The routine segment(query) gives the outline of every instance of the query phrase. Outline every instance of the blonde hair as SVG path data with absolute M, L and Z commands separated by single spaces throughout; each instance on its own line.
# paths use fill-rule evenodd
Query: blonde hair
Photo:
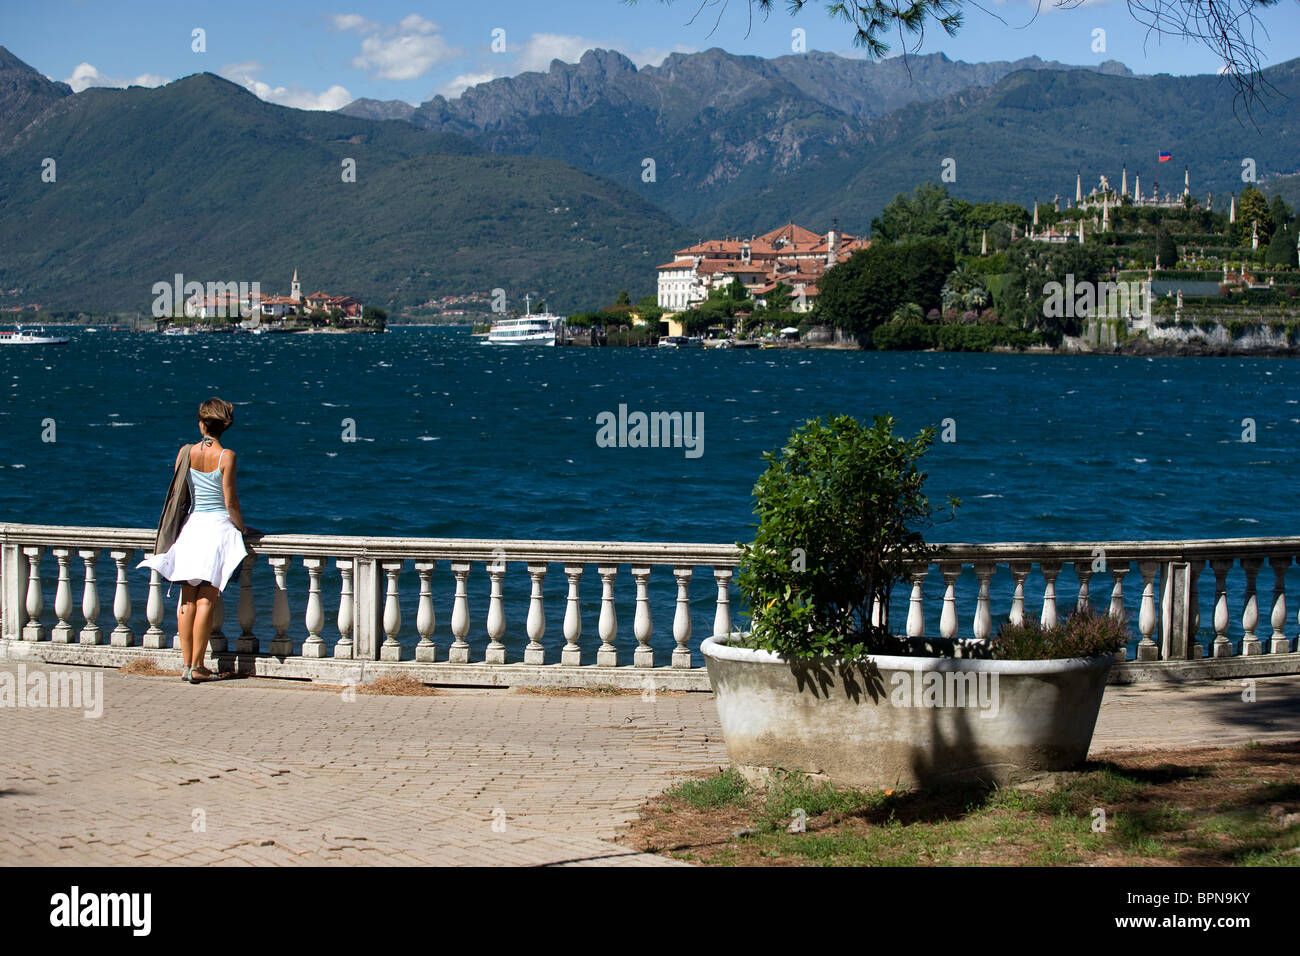
M 198 412 L 199 420 L 206 425 L 207 433 L 217 439 L 233 422 L 233 407 L 231 403 L 214 396 L 200 404 Z

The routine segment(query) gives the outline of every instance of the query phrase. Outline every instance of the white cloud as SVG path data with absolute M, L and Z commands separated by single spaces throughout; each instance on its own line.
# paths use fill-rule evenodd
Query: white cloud
M 567 63 L 576 63 L 587 50 L 600 46 L 597 42 L 579 36 L 544 33 L 531 35 L 523 45 L 516 57 L 516 67 L 522 71 L 547 71 L 553 60 L 557 59 Z
M 370 71 L 375 77 L 394 80 L 409 80 L 421 76 L 437 65 L 455 58 L 461 52 L 442 37 L 436 24 L 417 14 L 411 14 L 401 19 L 396 25 L 386 26 L 356 14 L 337 14 L 329 19 L 334 30 L 353 33 L 362 37 L 361 53 L 350 61 L 354 68 Z
M 345 87 L 335 84 L 319 94 L 298 86 L 286 87 L 282 86 L 274 87 L 258 78 L 258 74 L 265 69 L 262 63 L 251 61 L 226 65 L 218 71 L 220 75 L 244 87 L 264 101 L 300 109 L 313 110 L 336 110 L 356 99 Z
M 380 25 L 357 14 L 337 14 L 330 17 L 332 29 L 344 32 L 356 32 L 360 33 L 371 32 L 380 28 Z
M 73 71 L 72 75 L 65 80 L 75 93 L 90 87 L 106 87 L 123 88 L 130 86 L 157 87 L 170 81 L 166 78 L 155 74 L 143 73 L 132 79 L 113 78 L 103 74 L 89 62 L 81 62 Z
M 490 72 L 472 73 L 462 74 L 437 88 L 435 93 L 450 99 L 458 96 L 468 88 L 498 78 L 501 74 Z

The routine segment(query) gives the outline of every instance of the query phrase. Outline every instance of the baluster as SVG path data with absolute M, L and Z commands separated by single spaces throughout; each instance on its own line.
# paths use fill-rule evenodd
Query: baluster
M 1215 605 L 1213 625 L 1216 636 L 1211 655 L 1216 658 L 1233 656 L 1235 650 L 1227 636 L 1229 621 L 1228 601 L 1226 590 L 1226 578 L 1233 565 L 1233 559 L 1211 559 L 1210 564 L 1215 576 Z
M 598 622 L 598 632 L 602 642 L 597 654 L 597 666 L 617 667 L 617 653 L 614 643 L 617 632 L 617 618 L 613 593 L 613 584 L 617 571 L 617 566 L 608 567 L 598 566 L 598 573 L 602 581 L 602 604 Z
M 504 558 L 498 557 L 486 565 L 490 580 L 490 591 L 489 606 L 486 622 L 486 629 L 489 641 L 485 654 L 485 664 L 506 664 L 506 649 L 501 640 L 506 627 L 503 608 L 501 585 L 506 569 Z
M 973 633 L 976 640 L 986 643 L 991 635 L 992 627 L 989 592 L 991 579 L 995 572 L 996 565 L 989 562 L 975 563 L 975 572 L 979 585 L 976 611 L 973 622 Z
M 733 575 L 734 568 L 728 567 L 714 567 L 714 575 L 717 586 L 717 592 L 715 616 L 713 631 L 714 635 L 730 636 L 731 630 L 731 615 L 729 601 L 729 583 Z M 673 667 L 686 667 L 690 664 L 679 663 L 679 649 L 675 649 Z
M 250 554 L 243 562 L 240 569 L 240 596 L 238 604 L 238 615 L 241 633 L 236 642 L 236 653 L 241 654 L 255 655 L 259 653 L 259 641 L 253 631 L 256 619 L 252 585 L 252 571 L 256 558 Z
M 961 572 L 962 566 L 960 562 L 940 562 L 939 567 L 945 582 L 945 590 L 940 625 L 940 636 L 945 639 L 952 640 L 956 638 L 958 631 L 958 621 L 955 598 L 955 584 Z
M 691 664 L 691 652 L 688 645 L 692 632 L 689 589 L 693 574 L 693 566 L 675 566 L 673 572 L 677 585 L 677 595 L 673 626 L 673 634 L 676 645 L 672 654 L 672 667 L 689 668 Z M 725 598 L 726 594 L 721 594 L 719 598 Z M 729 611 L 727 626 L 729 627 Z
M 224 596 L 222 592 L 218 592 L 212 603 L 212 628 L 209 638 L 208 653 L 215 655 L 226 652 L 226 638 L 223 631 L 224 617 Z
M 118 624 L 110 634 L 110 645 L 116 647 L 132 647 L 135 642 L 134 633 L 129 624 L 131 612 L 131 604 L 126 562 L 134 555 L 134 550 L 111 550 L 110 555 L 116 564 L 116 580 L 113 607 L 113 612 Z
M 1139 561 L 1138 566 L 1143 579 L 1143 590 L 1141 601 L 1139 619 L 1139 630 L 1142 636 L 1137 648 L 1136 661 L 1153 661 L 1159 659 L 1159 648 L 1152 638 L 1156 628 L 1157 619 L 1154 592 L 1154 578 L 1161 565 L 1157 561 Z
M 1255 630 L 1258 623 L 1258 610 L 1256 582 L 1258 572 L 1263 562 L 1263 558 L 1249 557 L 1241 559 L 1241 564 L 1246 576 L 1246 590 L 1242 621 L 1243 631 L 1241 654 L 1245 656 L 1263 654 L 1262 642 L 1256 637 Z
M 918 641 L 923 639 L 925 629 L 922 585 L 929 573 L 929 564 L 922 565 L 918 564 L 911 567 L 909 574 L 912 585 L 909 604 L 909 610 L 906 626 L 906 634 L 910 640 Z
M 1130 561 L 1124 561 L 1118 562 L 1110 561 L 1107 568 L 1112 577 L 1112 593 L 1108 611 L 1109 616 L 1116 621 L 1122 621 L 1125 617 L 1124 595 L 1123 590 L 1124 580 L 1130 570 Z M 1127 647 L 1123 646 L 1118 649 L 1115 656 L 1118 662 L 1125 662 L 1127 658 Z
M 1189 624 L 1190 631 L 1188 638 L 1192 659 L 1199 659 L 1204 657 L 1204 650 L 1198 640 L 1201 620 L 1199 601 L 1199 578 L 1206 564 L 1205 559 L 1189 559 L 1190 579 L 1188 600 L 1190 605 Z
M 1014 587 L 1012 605 L 1009 615 L 1009 624 L 1018 627 L 1023 627 L 1025 623 L 1025 596 L 1024 587 L 1025 581 L 1032 567 L 1029 562 L 1011 562 L 1009 567 L 1014 579 Z
M 309 574 L 309 590 L 304 620 L 308 635 L 303 644 L 301 656 L 305 658 L 324 658 L 328 656 L 328 648 L 321 636 L 325 620 L 321 599 L 320 586 L 321 571 L 325 564 L 325 559 L 313 557 L 303 557 L 303 565 Z
M 1079 583 L 1076 605 L 1076 612 L 1085 614 L 1090 612 L 1090 579 L 1093 573 L 1091 560 L 1077 560 L 1072 563 Z
M 1117 620 L 1122 620 L 1125 615 L 1125 605 L 1123 588 L 1125 578 L 1130 572 L 1130 561 L 1116 562 L 1109 562 L 1108 570 L 1112 577 L 1112 593 L 1108 611 L 1109 616 Z
M 1048 560 L 1039 562 L 1039 567 L 1044 579 L 1044 592 L 1043 603 L 1040 618 L 1040 624 L 1043 628 L 1048 629 L 1057 627 L 1059 623 L 1055 589 L 1055 583 L 1062 567 L 1062 561 Z
M 451 628 L 454 640 L 449 649 L 448 662 L 453 663 L 469 663 L 470 645 L 464 640 L 469 631 L 469 614 L 467 592 L 467 578 L 471 567 L 470 563 L 453 561 L 451 566 L 455 579 L 455 592 L 451 622 Z
M 431 580 L 437 561 L 422 561 L 418 560 L 413 563 L 420 582 L 420 589 L 417 612 L 416 629 L 420 637 L 415 652 L 415 661 L 425 663 L 432 663 L 436 661 L 436 646 L 431 637 L 436 625 L 436 617 L 431 590 Z
M 269 649 L 270 656 L 287 657 L 292 654 L 292 643 L 286 632 L 290 622 L 290 611 L 286 583 L 286 571 L 290 558 L 281 556 L 268 557 L 268 564 L 273 568 L 275 588 L 272 611 L 272 624 L 275 634 Z
M 561 654 L 561 664 L 578 667 L 581 663 L 581 651 L 578 642 L 582 632 L 581 610 L 579 596 L 579 585 L 583 572 L 583 565 L 565 565 L 564 570 L 568 583 L 568 590 L 563 630 L 566 643 Z
M 40 561 L 45 549 L 40 546 L 23 546 L 22 551 L 27 556 L 29 569 L 28 583 L 25 603 L 28 619 L 22 630 L 22 640 L 27 641 L 45 641 L 48 635 L 39 621 L 44 608 L 42 586 L 40 578 Z
M 1286 571 L 1292 562 L 1291 556 L 1287 555 L 1269 556 L 1269 563 L 1274 573 L 1275 579 L 1273 603 L 1270 623 L 1273 629 L 1270 640 L 1269 653 L 1289 653 L 1290 643 L 1284 632 L 1287 617 L 1286 610 L 1285 577 Z
M 634 653 L 634 667 L 654 667 L 653 652 L 649 645 L 650 638 L 653 632 L 653 622 L 648 600 L 648 579 L 651 569 L 647 567 L 634 567 L 630 569 L 636 585 L 636 594 L 633 633 L 637 643 Z
M 98 645 L 102 643 L 102 631 L 97 622 L 100 610 L 100 606 L 96 578 L 96 562 L 100 554 L 100 549 L 78 550 L 78 555 L 83 559 L 85 576 L 83 589 L 82 612 L 85 623 L 79 633 L 79 643 L 83 645 Z M 29 580 L 29 598 L 30 596 L 30 578 Z M 27 639 L 24 628 L 24 639 Z
M 399 573 L 405 561 L 399 559 L 379 562 L 386 577 L 386 593 L 382 621 L 385 638 L 380 647 L 380 660 L 386 662 L 398 662 L 402 660 L 402 648 L 397 638 L 401 625 L 401 613 L 399 599 Z
M 337 622 L 340 638 L 334 649 L 334 658 L 339 659 L 351 659 L 353 655 L 354 598 L 353 589 L 354 558 L 340 558 L 335 561 L 341 576 L 341 594 Z
M 526 664 L 544 665 L 545 661 L 545 651 L 542 642 L 546 627 L 544 607 L 543 584 L 547 569 L 547 564 L 527 564 L 527 570 L 531 580 L 531 588 L 529 609 L 526 621 L 526 633 L 530 642 L 525 646 L 524 660 Z
M 51 550 L 58 562 L 58 579 L 54 604 L 54 609 L 58 622 L 52 630 L 51 641 L 55 643 L 72 643 L 73 628 L 69 621 L 72 610 L 71 591 L 68 563 L 73 549 L 63 548 L 55 548 Z
M 162 577 L 156 569 L 151 569 L 148 597 L 146 603 L 146 617 L 150 626 L 143 636 L 142 642 L 144 647 L 154 649 L 161 649 L 168 647 L 166 635 L 161 626 L 164 618 L 164 612 L 162 583 Z

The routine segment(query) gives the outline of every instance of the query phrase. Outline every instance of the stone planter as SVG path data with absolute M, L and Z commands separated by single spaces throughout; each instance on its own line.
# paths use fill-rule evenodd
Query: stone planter
M 1035 772 L 1067 769 L 1082 763 L 1086 758 L 1113 656 L 1043 661 L 1015 661 L 877 656 L 854 662 L 819 665 L 788 662 L 772 652 L 729 646 L 725 636 L 714 636 L 701 644 L 731 762 L 752 781 L 771 771 L 799 771 L 858 788 L 916 787 L 971 780 L 1005 783 Z

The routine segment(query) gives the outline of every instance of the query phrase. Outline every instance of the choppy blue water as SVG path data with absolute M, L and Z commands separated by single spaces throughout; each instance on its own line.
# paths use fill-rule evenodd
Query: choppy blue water
M 955 520 L 937 524 L 928 535 L 935 541 L 1105 540 L 1300 534 L 1295 498 L 1300 439 L 1300 364 L 1286 359 L 1148 358 L 779 350 L 507 349 L 478 345 L 464 329 L 396 328 L 386 335 L 164 336 L 66 329 L 69 345 L 0 348 L 0 521 L 153 527 L 179 445 L 196 438 L 196 405 L 212 394 L 234 402 L 237 418 L 224 443 L 238 451 L 240 496 L 246 521 L 266 532 L 476 537 L 734 542 L 752 536 L 750 489 L 762 468 L 761 451 L 779 447 L 794 426 L 813 416 L 894 414 L 905 433 L 950 418 L 956 441 L 936 442 L 926 460 L 931 499 L 952 494 L 964 500 Z M 597 415 L 627 410 L 704 413 L 703 454 L 691 459 L 683 449 L 598 448 Z M 549 596 L 550 635 L 558 634 L 563 601 Z M 658 631 L 670 629 L 671 611 L 656 612 Z M 1255 441 L 1242 442 L 1245 419 L 1253 420 Z M 348 419 L 355 422 L 356 442 L 343 441 Z M 438 606 L 443 637 L 449 604 Z

